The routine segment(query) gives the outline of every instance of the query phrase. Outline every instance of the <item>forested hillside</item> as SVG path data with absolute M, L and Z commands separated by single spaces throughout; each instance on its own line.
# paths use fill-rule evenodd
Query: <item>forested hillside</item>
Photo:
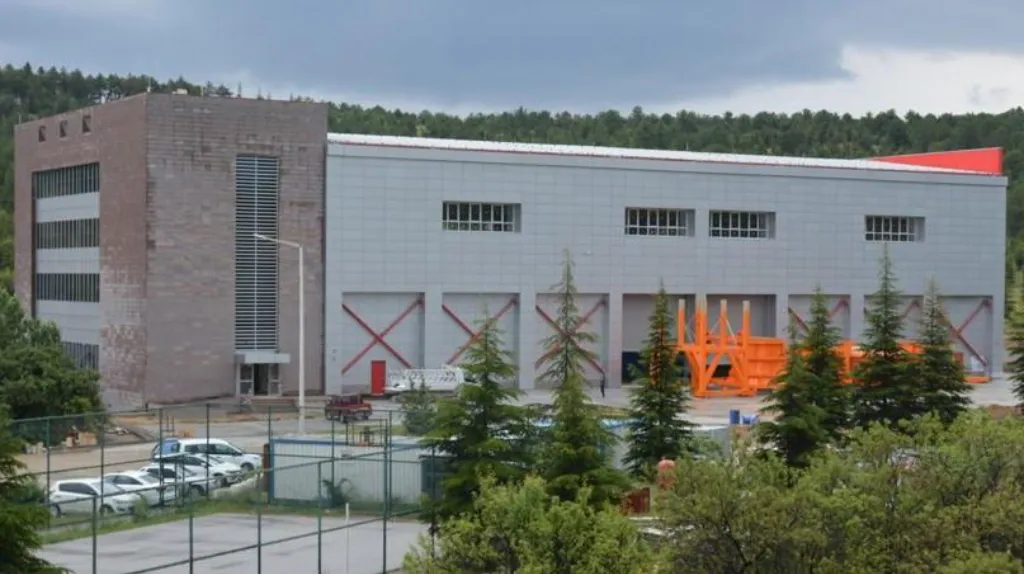
M 1024 110 L 1018 108 L 999 114 L 924 116 L 912 113 L 903 118 L 892 112 L 856 118 L 824 111 L 783 114 L 705 116 L 683 111 L 675 114 L 653 115 L 636 108 L 627 116 L 611 110 L 593 116 L 521 110 L 499 114 L 477 114 L 463 118 L 428 112 L 415 113 L 333 103 L 330 118 L 330 131 L 375 134 L 410 135 L 455 138 L 584 144 L 799 156 L 850 157 L 994 146 L 1006 148 L 1006 167 L 1012 181 L 1008 199 L 1008 229 L 1011 257 L 1024 258 L 1024 183 Z M 20 67 L 7 66 L 0 70 L 0 281 L 8 281 L 12 261 L 9 216 L 13 203 L 13 160 L 12 129 L 15 123 L 141 92 L 150 87 L 154 92 L 185 88 L 194 93 L 231 94 L 224 86 L 192 84 L 183 79 L 161 82 L 145 76 L 85 75 L 77 71 L 35 68 L 28 64 Z

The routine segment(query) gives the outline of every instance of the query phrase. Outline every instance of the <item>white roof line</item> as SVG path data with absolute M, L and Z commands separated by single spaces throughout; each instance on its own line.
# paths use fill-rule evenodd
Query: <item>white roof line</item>
M 866 170 L 900 172 L 989 175 L 981 172 L 900 164 L 868 159 L 835 159 L 753 155 L 608 147 L 483 141 L 395 136 L 328 133 L 328 143 L 367 146 L 394 147 L 465 151 L 601 157 L 624 159 L 678 161 L 787 167 Z

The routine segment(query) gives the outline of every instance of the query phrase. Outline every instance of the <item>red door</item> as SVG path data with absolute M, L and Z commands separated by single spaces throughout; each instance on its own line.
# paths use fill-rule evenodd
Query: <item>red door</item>
M 381 396 L 385 394 L 386 380 L 386 361 L 382 360 L 373 360 L 371 363 L 371 394 L 377 396 Z

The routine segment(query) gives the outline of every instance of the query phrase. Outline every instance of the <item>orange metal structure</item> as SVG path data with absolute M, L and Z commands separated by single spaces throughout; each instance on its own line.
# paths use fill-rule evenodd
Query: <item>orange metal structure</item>
M 691 328 L 684 299 L 679 301 L 677 315 L 677 349 L 685 356 L 690 367 L 692 395 L 699 398 L 752 396 L 772 388 L 775 380 L 784 367 L 787 356 L 787 343 L 783 339 L 751 336 L 750 303 L 743 301 L 740 330 L 734 332 L 729 323 L 727 301 L 720 301 L 716 323 L 710 324 L 706 298 L 697 297 Z M 851 382 L 851 374 L 864 355 L 856 341 L 847 340 L 841 342 L 837 348 L 846 382 Z M 918 354 L 922 350 L 916 342 L 904 341 L 900 344 L 909 353 Z M 968 383 L 987 383 L 991 377 L 981 374 L 967 376 Z M 719 367 L 728 365 L 727 375 L 716 376 Z M 963 353 L 957 353 L 958 361 L 963 362 Z

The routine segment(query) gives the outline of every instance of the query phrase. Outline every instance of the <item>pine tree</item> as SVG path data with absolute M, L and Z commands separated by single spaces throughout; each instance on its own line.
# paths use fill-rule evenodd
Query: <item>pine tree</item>
M 1007 323 L 1007 334 L 1008 362 L 1006 368 L 1013 386 L 1013 393 L 1022 409 L 1024 406 L 1024 271 L 1017 267 L 1012 275 L 1012 282 L 1009 288 L 1009 315 Z
M 759 429 L 764 440 L 774 445 L 790 466 L 803 467 L 809 464 L 811 455 L 827 444 L 841 443 L 849 418 L 849 394 L 842 381 L 841 362 L 836 350 L 840 340 L 839 332 L 832 324 L 827 298 L 819 286 L 815 289 L 806 334 L 799 340 L 795 323 L 790 325 L 790 350 L 785 368 L 776 380 L 776 385 L 767 400 L 769 405 L 762 412 L 776 414 L 775 420 L 763 423 Z
M 64 571 L 35 556 L 42 545 L 38 530 L 47 524 L 47 508 L 34 500 L 26 501 L 36 485 L 35 481 L 18 458 L 23 443 L 11 433 L 11 420 L 6 409 L 0 406 L 0 522 L 3 526 L 0 530 L 0 572 L 8 573 L 29 574 L 55 573 Z
M 803 354 L 806 360 L 807 371 L 816 377 L 812 400 L 823 409 L 825 416 L 824 424 L 830 441 L 834 443 L 842 442 L 843 434 L 849 425 L 850 417 L 850 389 L 844 385 L 841 360 L 837 350 L 841 340 L 840 331 L 833 325 L 827 297 L 818 285 L 813 296 L 807 330 L 802 342 Z
M 800 342 L 795 325 L 790 325 L 790 342 L 786 364 L 775 380 L 775 385 L 766 400 L 767 404 L 761 412 L 775 416 L 772 420 L 759 423 L 757 430 L 762 441 L 773 446 L 787 464 L 794 467 L 806 467 L 810 462 L 810 457 L 831 439 L 827 424 L 829 416 L 825 408 L 815 400 L 815 390 L 820 386 L 818 377 L 809 370 L 808 359 Z
M 923 299 L 919 344 L 921 348 L 921 355 L 916 357 L 912 366 L 913 374 L 919 389 L 920 410 L 924 413 L 933 413 L 947 425 L 951 423 L 966 411 L 971 401 L 969 397 L 970 388 L 966 380 L 963 364 L 956 359 L 949 336 L 948 322 L 944 313 L 937 284 L 932 280 Z
M 425 381 L 421 378 L 416 386 L 411 390 L 401 395 L 398 401 L 400 405 L 404 426 L 407 434 L 414 436 L 421 436 L 427 433 L 434 426 L 437 410 L 437 400 L 434 394 L 426 385 Z
M 616 441 L 614 434 L 604 427 L 585 389 L 584 361 L 596 358 L 596 354 L 585 346 L 598 340 L 596 335 L 584 329 L 577 301 L 578 293 L 575 283 L 571 255 L 566 250 L 561 281 L 552 291 L 557 294 L 559 304 L 555 319 L 556 333 L 543 341 L 545 353 L 542 363 L 545 367 L 537 380 L 554 388 L 553 418 L 551 427 L 546 435 L 546 446 L 541 475 L 546 479 L 553 494 L 566 501 L 576 500 L 580 492 L 586 487 L 591 487 L 590 500 L 594 505 L 616 502 L 628 483 L 627 477 L 610 464 L 610 452 Z
M 511 354 L 504 345 L 500 331 L 493 321 L 481 321 L 481 333 L 466 350 L 466 359 L 462 366 L 468 381 L 459 388 L 454 398 L 440 401 L 433 428 L 423 439 L 423 444 L 446 460 L 438 465 L 446 473 L 441 482 L 441 498 L 431 503 L 426 512 L 432 520 L 441 520 L 461 514 L 472 508 L 474 497 L 479 491 L 482 477 L 491 476 L 500 484 L 520 481 L 535 462 L 535 422 L 529 409 L 515 404 L 520 392 L 509 385 L 516 373 Z
M 675 344 L 674 321 L 668 296 L 662 284 L 654 300 L 654 307 L 649 319 L 648 335 L 640 355 L 639 366 L 631 366 L 631 376 L 637 388 L 631 397 L 631 421 L 629 425 L 629 447 L 625 460 L 631 473 L 637 477 L 650 476 L 652 470 L 664 456 L 673 461 L 694 450 L 692 424 L 681 417 L 689 408 L 690 396 L 677 361 L 678 351 Z
M 878 291 L 871 298 L 867 315 L 867 326 L 860 346 L 864 355 L 853 376 L 856 384 L 853 394 L 853 424 L 860 427 L 866 427 L 874 423 L 882 423 L 896 430 L 901 428 L 901 421 L 913 419 L 921 413 L 918 397 L 919 390 L 914 382 L 909 353 L 900 345 L 903 336 L 902 293 L 898 290 L 887 246 L 882 255 L 879 275 L 880 283 Z

